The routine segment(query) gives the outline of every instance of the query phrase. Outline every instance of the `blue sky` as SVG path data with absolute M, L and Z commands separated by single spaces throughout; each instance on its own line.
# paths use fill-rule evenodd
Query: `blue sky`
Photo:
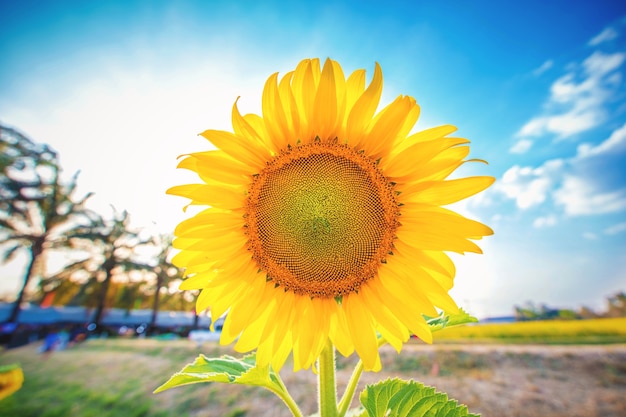
M 205 149 L 206 143 L 196 134 L 208 128 L 230 129 L 230 109 L 237 95 L 242 112 L 259 112 L 262 84 L 271 73 L 289 71 L 304 57 L 333 58 L 341 63 L 346 73 L 365 67 L 370 77 L 376 61 L 381 64 L 385 78 L 384 103 L 401 93 L 414 96 L 422 108 L 418 129 L 449 123 L 459 127 L 459 134 L 472 140 L 472 157 L 487 159 L 490 165 L 470 164 L 459 174 L 494 175 L 498 182 L 488 191 L 455 208 L 494 227 L 496 234 L 483 243 L 485 255 L 455 257 L 459 270 L 453 294 L 459 303 L 480 316 L 510 314 L 514 305 L 532 301 L 558 307 L 603 306 L 604 298 L 626 287 L 626 3 L 612 1 L 496 2 L 492 1 L 322 2 L 262 2 L 108 1 L 104 2 L 0 0 L 0 121 L 58 149 L 67 176 L 80 169 L 81 192 L 94 191 L 93 207 L 106 214 L 110 204 L 128 210 L 137 225 L 168 233 L 183 217 L 181 199 L 163 195 L 166 187 L 194 180 L 189 174 L 174 170 L 178 154 Z M 0 292 L 16 291 L 24 258 L 1 268 Z

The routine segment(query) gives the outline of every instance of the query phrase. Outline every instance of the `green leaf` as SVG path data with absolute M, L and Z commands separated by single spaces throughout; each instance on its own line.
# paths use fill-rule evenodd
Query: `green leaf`
M 441 330 L 446 327 L 478 322 L 478 319 L 475 317 L 470 315 L 461 308 L 457 314 L 446 315 L 444 311 L 437 317 L 432 318 L 426 317 L 427 322 L 433 332 L 436 331 Z
M 203 355 L 198 356 L 194 362 L 185 366 L 182 370 L 173 375 L 168 381 L 156 389 L 153 393 L 158 393 L 174 387 L 197 383 L 215 382 L 241 384 L 255 386 L 262 386 L 270 389 L 274 391 L 282 389 L 279 379 L 276 373 L 267 368 L 260 368 L 256 366 L 255 354 L 251 354 L 239 359 L 226 355 L 219 358 L 208 358 Z
M 449 400 L 446 394 L 436 392 L 435 389 L 414 381 L 406 381 L 395 378 L 386 380 L 373 385 L 368 385 L 360 396 L 360 401 L 366 411 L 362 416 L 377 417 L 433 417 L 437 416 L 448 417 L 478 417 L 478 414 L 469 414 L 466 406 L 460 405 L 454 400 Z

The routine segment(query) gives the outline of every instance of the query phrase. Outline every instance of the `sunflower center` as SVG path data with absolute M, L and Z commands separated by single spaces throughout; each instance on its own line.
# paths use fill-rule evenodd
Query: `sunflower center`
M 260 267 L 275 284 L 300 295 L 307 294 L 312 297 L 335 297 L 357 291 L 362 284 L 374 276 L 380 264 L 391 250 L 394 234 L 397 226 L 398 208 L 391 185 L 378 169 L 376 163 L 344 144 L 315 142 L 284 151 L 267 164 L 250 186 L 246 207 L 249 247 Z

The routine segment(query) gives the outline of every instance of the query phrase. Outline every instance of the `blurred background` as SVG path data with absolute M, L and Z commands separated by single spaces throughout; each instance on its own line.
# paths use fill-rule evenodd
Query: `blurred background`
M 467 164 L 456 175 L 492 175 L 498 180 L 489 190 L 452 208 L 492 226 L 496 234 L 480 243 L 485 254 L 453 257 L 458 270 L 452 295 L 460 306 L 486 323 L 544 320 L 575 321 L 579 327 L 518 328 L 484 333 L 441 336 L 441 340 L 505 339 L 510 342 L 624 343 L 623 321 L 583 326 L 580 319 L 623 318 L 626 308 L 626 167 L 626 4 L 610 0 L 497 2 L 483 0 L 360 2 L 196 1 L 0 1 L 0 111 L 2 166 L 0 197 L 0 320 L 4 345 L 25 346 L 24 356 L 40 360 L 39 348 L 53 328 L 72 344 L 84 335 L 187 337 L 191 329 L 208 327 L 210 316 L 193 314 L 194 293 L 177 291 L 182 272 L 172 265 L 169 236 L 184 217 L 184 199 L 164 195 L 168 187 L 196 181 L 189 173 L 175 169 L 178 155 L 209 149 L 210 144 L 197 134 L 209 128 L 231 130 L 230 111 L 237 96 L 242 113 L 261 113 L 261 90 L 269 74 L 290 71 L 304 57 L 332 58 L 340 62 L 346 74 L 364 67 L 370 80 L 376 61 L 381 65 L 385 79 L 382 104 L 402 94 L 414 96 L 422 108 L 417 130 L 445 124 L 458 126 L 458 135 L 472 140 L 470 157 L 488 160 L 489 165 Z M 603 354 L 601 381 L 588 382 L 624 389 L 620 351 Z M 605 398 L 581 407 L 586 415 L 620 415 L 626 405 L 609 392 L 581 398 Z M 94 349 L 145 353 L 142 347 L 96 345 Z M 173 353 L 175 359 L 190 354 L 205 335 Z M 533 393 L 543 399 L 557 394 L 533 382 Z M 440 377 L 433 364 L 415 363 L 399 370 L 424 368 Z M 467 376 L 497 383 L 497 378 L 487 371 Z M 141 415 L 156 415 L 152 403 L 146 402 Z M 153 353 L 169 351 L 162 345 L 148 345 Z M 112 403 L 135 400 L 110 394 Z M 496 407 L 493 415 L 532 415 L 500 412 Z M 56 415 L 79 415 L 62 408 Z M 232 407 L 209 415 L 238 411 Z M 0 355 L 0 362 L 19 359 Z M 536 369 L 521 361 L 520 369 Z M 38 391 L 47 384 L 43 373 Z M 85 366 L 95 366 L 92 359 L 85 359 Z M 183 365 L 172 359 L 173 369 Z

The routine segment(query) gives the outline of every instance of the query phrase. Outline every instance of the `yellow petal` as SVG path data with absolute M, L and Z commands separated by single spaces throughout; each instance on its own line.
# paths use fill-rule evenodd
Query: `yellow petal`
M 420 106 L 418 105 L 413 97 L 408 96 L 405 98 L 409 100 L 408 107 L 409 105 L 409 111 L 402 126 L 401 127 L 396 137 L 401 140 L 393 144 L 395 145 L 405 139 L 415 125 L 419 117 L 420 113 Z
M 178 168 L 184 168 L 189 169 L 197 173 L 206 182 L 217 181 L 229 184 L 240 184 L 250 182 L 250 168 L 229 157 L 225 153 L 218 151 L 211 151 L 209 152 L 190 154 L 178 164 Z
M 223 151 L 233 158 L 250 167 L 252 172 L 256 173 L 266 162 L 262 155 L 267 153 L 259 145 L 241 138 L 229 132 L 217 130 L 207 130 L 199 134 L 211 142 L 214 146 Z
M 346 130 L 346 141 L 357 148 L 361 145 L 367 128 L 370 123 L 378 105 L 382 92 L 382 87 L 383 81 L 381 67 L 376 63 L 373 79 L 368 87 L 362 95 L 357 99 L 348 116 Z
M 273 370 L 277 372 L 281 370 L 293 347 L 293 343 L 291 334 L 289 331 L 281 338 L 277 339 L 273 337 L 275 335 L 270 335 L 270 337 L 263 339 L 259 345 L 256 356 L 257 362 L 257 366 L 263 367 L 261 366 L 271 365 Z
M 300 138 L 300 116 L 296 101 L 292 90 L 291 83 L 293 78 L 294 72 L 288 72 L 281 80 L 278 88 L 278 92 L 280 96 L 280 100 L 285 111 L 287 127 L 283 127 L 284 131 L 284 140 L 287 142 L 285 146 L 289 145 L 294 146 Z
M 274 325 L 266 328 L 263 335 L 263 339 L 272 338 L 274 346 L 279 346 L 283 337 L 289 333 L 290 334 L 297 311 L 296 312 L 295 303 L 296 295 L 290 291 L 285 291 L 279 288 L 274 289 L 279 298 L 279 304 L 273 321 Z
M 277 155 L 284 146 L 283 142 L 279 138 L 275 138 L 270 135 L 264 122 L 263 118 L 258 115 L 250 113 L 243 116 L 244 121 L 245 121 L 249 124 L 250 128 L 254 130 L 259 136 L 263 146 L 268 150 L 269 159 Z
M 250 323 L 245 326 L 235 345 L 235 350 L 238 352 L 248 352 L 257 348 L 263 339 L 262 337 L 267 327 L 273 327 L 275 321 L 270 319 L 276 310 L 278 301 L 275 297 L 264 296 L 263 298 L 267 302 L 260 303 L 254 314 L 255 316 Z M 259 363 L 261 366 L 269 364 L 269 360 L 263 364 Z
M 365 370 L 371 370 L 375 369 L 378 356 L 378 350 L 376 334 L 372 326 L 372 319 L 367 309 L 364 307 L 363 302 L 357 294 L 350 294 L 347 296 L 343 297 L 342 305 L 345 311 L 348 327 L 357 352 L 363 362 Z
M 262 280 L 256 279 L 251 282 L 251 285 L 247 285 L 240 293 L 237 298 L 231 299 L 231 305 L 230 310 L 224 322 L 220 342 L 224 344 L 230 344 L 237 338 L 245 326 L 249 323 L 255 312 L 260 305 L 259 300 L 256 296 L 262 291 L 263 286 L 267 285 Z
M 343 124 L 346 125 L 348 116 L 358 98 L 362 95 L 365 88 L 365 70 L 356 70 L 350 75 L 346 81 L 346 96 L 345 109 L 344 120 Z
M 216 275 L 217 271 L 211 271 L 207 273 L 199 274 L 194 276 L 186 278 L 179 286 L 180 290 L 204 289 L 211 280 Z
M 344 309 L 338 307 L 333 299 L 328 301 L 335 304 L 331 309 L 331 316 L 329 334 L 331 340 L 336 348 L 343 356 L 348 357 L 354 352 L 354 344 L 350 336 L 350 333 L 346 318 Z
M 225 185 L 221 183 L 206 183 L 204 184 L 197 184 L 178 186 L 173 187 L 167 190 L 167 194 L 179 195 L 191 199 L 193 204 L 205 205 L 225 209 L 238 209 L 244 207 L 247 189 L 244 187 L 234 187 Z
M 296 301 L 296 309 L 299 313 L 298 318 L 294 323 L 296 326 L 294 330 L 294 371 L 301 369 L 307 369 L 316 359 L 312 353 L 317 344 L 315 339 L 320 337 L 319 333 L 316 334 L 317 322 L 316 312 L 309 297 L 298 297 Z
M 430 269 L 450 278 L 451 280 L 455 275 L 455 268 L 453 263 L 445 253 L 421 250 L 415 249 L 398 239 L 394 241 L 393 257 L 401 263 L 408 267 L 416 265 Z
M 428 343 L 432 343 L 432 337 L 430 329 L 422 316 L 427 313 L 419 310 L 411 300 L 406 300 L 406 297 L 397 295 L 388 290 L 384 285 L 372 285 L 371 288 L 378 293 L 378 297 L 385 300 L 386 305 L 389 309 L 401 322 L 405 324 L 409 331 L 418 336 Z
M 346 112 L 346 88 L 347 90 L 346 80 L 341 66 L 335 61 L 331 61 L 335 78 L 335 85 L 337 105 L 337 114 L 335 122 L 335 134 L 334 136 L 341 140 L 345 137 L 344 119 Z
M 177 249 L 202 252 L 210 252 L 214 250 L 218 250 L 228 248 L 240 248 L 245 246 L 247 239 L 243 234 L 234 232 L 229 234 L 218 237 L 214 237 L 206 239 L 188 238 L 181 238 L 179 237 L 173 240 L 173 246 Z
M 422 178 L 416 172 L 425 164 L 446 150 L 460 144 L 467 143 L 468 139 L 458 138 L 444 138 L 425 142 L 419 142 L 412 146 L 405 149 L 402 153 L 394 155 L 387 159 L 381 160 L 381 167 L 389 178 L 402 178 L 411 175 L 415 178 Z
M 442 153 L 422 165 L 417 167 L 410 175 L 411 178 L 419 178 L 423 181 L 427 181 L 442 180 L 446 178 L 460 166 L 464 163 L 463 159 L 469 154 L 469 147 L 465 146 L 460 146 L 443 151 Z
M 237 100 L 232 107 L 232 123 L 235 134 L 234 136 L 246 138 L 246 145 L 255 151 L 265 161 L 269 160 L 277 150 L 269 148 L 268 145 L 272 145 L 265 130 L 265 127 L 262 121 L 254 126 L 250 123 L 250 118 L 255 117 L 247 114 L 246 117 L 241 116 L 237 106 Z
M 469 177 L 445 181 L 430 181 L 418 183 L 409 193 L 404 189 L 398 200 L 402 202 L 406 202 L 410 201 L 420 203 L 426 203 L 439 206 L 453 203 L 459 201 L 476 194 L 484 190 L 494 183 L 495 177 L 477 176 L 475 177 Z
M 335 138 L 330 136 L 334 134 L 337 122 L 337 94 L 336 90 L 334 68 L 330 59 L 327 59 L 322 70 L 321 76 L 314 103 L 313 118 L 316 134 L 324 141 Z
M 211 208 L 209 208 L 182 222 L 175 228 L 175 235 L 180 236 L 191 230 L 209 225 L 214 226 L 236 227 L 244 224 L 244 219 L 241 213 L 230 211 L 221 211 Z
M 429 316 L 433 316 L 437 314 L 432 303 L 428 299 L 424 293 L 420 289 L 415 278 L 412 278 L 409 272 L 400 267 L 396 267 L 396 263 L 392 261 L 388 261 L 384 269 L 379 270 L 379 278 L 382 286 L 398 298 L 403 298 L 408 300 L 418 308 L 420 312 Z
M 383 110 L 380 116 L 375 119 L 371 130 L 366 136 L 363 143 L 363 147 L 370 156 L 374 159 L 378 159 L 382 157 L 386 157 L 393 146 L 397 137 L 402 129 L 407 118 L 411 112 L 411 107 L 415 105 L 415 101 L 409 97 L 400 96 Z
M 292 88 L 299 113 L 300 129 L 299 139 L 306 143 L 314 138 L 311 128 L 313 117 L 313 111 L 316 91 L 316 87 L 314 79 L 312 66 L 310 60 L 303 60 L 297 67 L 294 74 L 292 82 Z
M 493 230 L 487 226 L 479 222 L 464 217 L 450 210 L 445 209 L 441 207 L 421 206 L 416 203 L 407 203 L 403 208 L 404 212 L 401 229 L 405 229 L 410 232 L 417 233 L 439 233 L 443 235 L 453 235 L 470 237 L 479 236 L 487 236 L 493 234 Z
M 202 290 L 207 292 L 207 299 L 209 300 L 211 309 L 211 317 L 215 320 L 222 316 L 230 309 L 233 304 L 245 291 L 251 287 L 253 282 L 265 281 L 264 277 L 263 277 L 258 274 L 252 274 L 245 276 L 246 279 L 237 280 L 219 287 Z
M 243 220 L 240 219 L 239 221 L 233 224 L 224 223 L 216 224 L 208 224 L 198 225 L 191 227 L 186 227 L 184 230 L 178 226 L 175 231 L 175 235 L 187 238 L 205 238 L 219 234 L 226 234 L 232 232 L 243 232 L 244 227 Z
M 381 333 L 397 351 L 401 351 L 402 343 L 407 341 L 410 336 L 407 329 L 388 309 L 385 302 L 377 298 L 377 293 L 371 290 L 368 282 L 360 288 L 360 294 L 367 309 L 372 315 L 379 326 L 378 327 Z
M 397 232 L 398 239 L 404 240 L 409 245 L 417 249 L 428 250 L 436 250 L 456 252 L 461 254 L 467 252 L 482 253 L 482 250 L 474 243 L 462 237 L 454 235 L 452 236 L 443 236 L 438 233 L 431 233 L 419 232 L 419 236 L 414 229 L 408 229 L 405 227 L 400 227 Z
M 426 142 L 434 140 L 440 138 L 442 138 L 456 131 L 458 129 L 452 125 L 444 125 L 436 127 L 417 132 L 404 140 L 398 143 L 394 151 L 394 152 L 399 154 L 409 147 L 421 142 Z

